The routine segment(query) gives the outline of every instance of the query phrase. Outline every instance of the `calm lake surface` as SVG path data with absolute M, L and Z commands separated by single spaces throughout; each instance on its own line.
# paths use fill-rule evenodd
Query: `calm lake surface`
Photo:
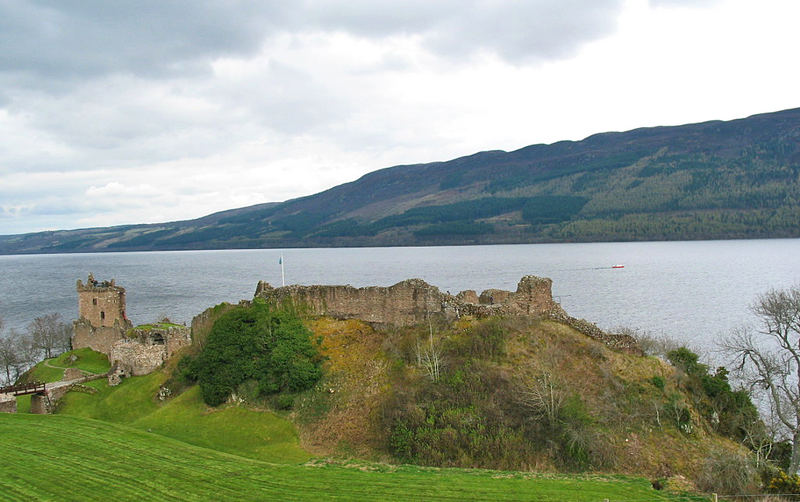
M 252 298 L 258 279 L 281 285 L 279 258 L 283 253 L 287 284 L 339 284 L 387 286 L 415 276 L 454 294 L 462 290 L 496 288 L 514 290 L 520 277 L 529 274 L 553 278 L 553 293 L 570 315 L 585 318 L 606 329 L 627 326 L 673 337 L 698 348 L 713 348 L 714 340 L 735 328 L 757 321 L 747 309 L 756 296 L 772 288 L 783 288 L 800 284 L 800 239 L 771 240 L 562 244 L 397 248 L 362 248 L 200 251 L 0 256 L 0 315 L 9 327 L 22 330 L 35 316 L 57 311 L 68 321 L 77 317 L 76 279 L 85 280 L 90 271 L 99 281 L 113 278 L 127 290 L 127 313 L 136 325 L 167 316 L 173 321 L 189 323 L 194 315 L 215 304 Z M 624 264 L 624 269 L 611 269 L 614 264 Z

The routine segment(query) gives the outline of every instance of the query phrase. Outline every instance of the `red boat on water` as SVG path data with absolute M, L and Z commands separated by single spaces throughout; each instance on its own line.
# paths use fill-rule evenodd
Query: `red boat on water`
M 624 268 L 624 265 L 622 264 L 617 264 L 612 266 L 612 269 L 620 269 Z

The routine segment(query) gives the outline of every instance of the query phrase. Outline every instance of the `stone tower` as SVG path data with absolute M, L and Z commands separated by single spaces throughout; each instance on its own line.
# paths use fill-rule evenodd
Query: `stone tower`
M 89 274 L 87 282 L 84 286 L 81 280 L 77 280 L 77 287 L 79 307 L 79 318 L 84 318 L 90 322 L 92 326 L 96 327 L 114 326 L 116 321 L 122 326 L 127 320 L 125 309 L 125 289 L 114 284 L 114 280 L 99 282 L 94 279 L 93 275 Z
M 88 347 L 94 350 L 108 354 L 113 344 L 124 337 L 126 332 L 132 325 L 126 316 L 125 289 L 114 284 L 114 280 L 99 282 L 90 273 L 86 285 L 79 279 L 77 283 L 79 318 L 75 321 L 72 345 L 74 349 Z

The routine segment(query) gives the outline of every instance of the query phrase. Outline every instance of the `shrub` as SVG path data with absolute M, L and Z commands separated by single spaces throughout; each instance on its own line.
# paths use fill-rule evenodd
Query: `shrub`
M 781 470 L 769 480 L 766 485 L 766 489 L 767 493 L 793 495 L 800 495 L 800 477 L 796 474 L 788 475 L 782 470 Z
M 657 388 L 661 390 L 664 390 L 665 386 L 665 381 L 663 377 L 656 375 L 651 378 L 651 383 Z
M 459 357 L 487 359 L 496 359 L 506 354 L 506 341 L 508 330 L 503 319 L 494 317 L 476 323 L 457 336 L 449 340 L 446 348 L 449 354 Z
M 699 356 L 684 346 L 671 351 L 667 355 L 670 362 L 684 372 L 683 385 L 692 397 L 695 407 L 704 417 L 710 421 L 718 433 L 739 441 L 745 439 L 747 435 L 747 430 L 760 421 L 757 409 L 752 402 L 749 391 L 742 389 L 734 391 L 731 387 L 728 378 L 728 370 L 724 367 L 718 367 L 714 373 L 710 373 L 707 365 L 698 362 Z
M 751 458 L 747 455 L 720 449 L 716 449 L 705 459 L 697 480 L 697 485 L 702 491 L 724 494 L 741 495 L 753 492 L 758 485 L 756 471 Z
M 179 380 L 185 383 L 192 383 L 196 382 L 198 378 L 198 374 L 196 358 L 190 355 L 185 355 L 177 362 L 176 375 Z
M 211 406 L 216 406 L 224 402 L 239 385 L 248 380 L 258 381 L 258 394 L 268 395 L 283 392 L 297 392 L 310 388 L 320 379 L 322 359 L 319 353 L 320 340 L 313 340 L 311 332 L 304 326 L 294 310 L 287 306 L 279 308 L 257 299 L 250 305 L 237 307 L 221 316 L 213 325 L 205 346 L 194 364 L 204 401 Z

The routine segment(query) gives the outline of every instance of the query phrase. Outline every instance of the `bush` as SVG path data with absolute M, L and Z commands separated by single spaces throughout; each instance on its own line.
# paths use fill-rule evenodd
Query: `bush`
M 657 388 L 661 390 L 664 390 L 665 386 L 665 381 L 663 377 L 656 375 L 651 378 L 651 383 Z
M 258 381 L 258 395 L 265 395 L 287 392 L 297 392 L 310 388 L 320 379 L 322 358 L 319 353 L 319 340 L 312 340 L 312 334 L 302 323 L 296 312 L 287 306 L 278 308 L 258 299 L 248 306 L 239 306 L 223 315 L 214 323 L 203 350 L 193 364 L 204 400 L 208 405 L 215 406 L 221 404 L 246 380 Z
M 495 359 L 504 356 L 506 352 L 506 340 L 508 330 L 501 319 L 495 317 L 479 322 L 469 328 L 449 342 L 447 348 L 449 352 L 456 356 L 464 357 L 485 358 Z
M 767 493 L 793 495 L 800 495 L 800 477 L 796 474 L 788 475 L 782 469 L 777 474 L 768 481 L 766 485 L 766 489 Z
M 176 375 L 181 382 L 186 383 L 192 383 L 196 382 L 198 378 L 198 374 L 196 358 L 190 355 L 186 355 L 177 362 Z
M 704 491 L 723 494 L 740 495 L 754 492 L 758 486 L 756 470 L 750 457 L 739 453 L 719 449 L 714 451 L 704 460 L 702 468 L 697 480 L 697 487 Z
M 760 420 L 757 409 L 752 402 L 749 391 L 743 389 L 734 391 L 731 387 L 728 378 L 729 371 L 724 367 L 718 367 L 714 373 L 710 373 L 707 365 L 698 362 L 699 356 L 684 346 L 671 351 L 667 355 L 670 362 L 684 372 L 683 385 L 692 397 L 694 406 L 704 417 L 710 421 L 718 433 L 738 441 L 745 439 L 747 435 L 747 430 L 758 424 Z

